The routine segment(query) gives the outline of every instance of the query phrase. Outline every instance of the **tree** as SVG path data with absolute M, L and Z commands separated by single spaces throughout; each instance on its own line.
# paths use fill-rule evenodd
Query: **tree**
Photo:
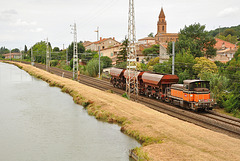
M 150 59 L 151 60 L 147 63 L 146 68 L 151 71 L 153 71 L 154 68 L 152 67 L 156 64 L 159 63 L 159 57 L 154 58 Z
M 215 63 L 204 57 L 199 57 L 201 58 L 196 57 L 195 60 L 195 65 L 193 66 L 193 70 L 196 72 L 194 73 L 199 75 L 197 76 L 201 78 L 202 74 L 204 74 L 204 72 L 213 73 L 211 74 L 219 72 L 218 71 L 218 69 Z
M 216 101 L 219 107 L 224 107 L 224 105 L 223 105 L 226 100 L 226 92 L 224 92 L 228 89 L 229 83 L 229 79 L 222 75 L 218 74 L 214 74 L 210 72 L 203 72 L 201 75 L 201 80 L 205 80 L 210 81 L 210 87 L 211 91 L 213 94 L 214 98 Z
M 59 47 L 54 47 L 53 50 L 53 52 L 59 52 L 60 51 Z
M 235 29 L 231 28 L 226 29 L 223 33 L 223 37 L 224 35 L 225 37 L 229 35 L 234 36 L 236 35 L 236 33 Z
M 154 33 L 152 32 L 147 36 L 150 37 L 154 37 Z
M 190 50 L 190 53 L 195 57 L 201 57 L 205 55 L 208 57 L 212 57 L 216 55 L 216 51 L 214 48 L 215 43 L 216 45 L 216 41 L 213 37 L 209 36 L 207 31 L 205 31 L 205 25 L 200 25 L 199 23 L 195 23 L 195 24 L 189 26 L 185 26 L 184 29 L 182 29 L 180 30 L 179 39 L 176 43 L 176 53 L 182 52 L 183 48 L 186 51 Z M 172 50 L 172 43 L 169 43 L 168 46 L 168 53 L 170 54 Z
M 196 76 L 193 71 L 193 67 L 195 63 L 193 55 L 190 54 L 190 50 L 186 51 L 188 52 L 183 51 L 182 53 L 177 53 L 175 57 L 175 74 L 178 75 L 179 79 L 179 83 L 183 83 L 183 80 L 190 79 L 194 79 Z M 162 63 L 155 64 L 153 67 L 154 72 L 169 74 L 172 72 L 172 56 L 169 60 Z
M 224 35 L 219 35 L 217 36 L 218 38 L 223 40 L 226 41 L 230 42 L 234 44 L 238 41 L 237 38 L 237 36 L 233 36 L 230 34 L 225 37 Z
M 17 48 L 13 49 L 10 51 L 13 53 L 20 53 L 20 50 Z
M 120 51 L 118 55 L 117 54 L 117 59 L 116 63 L 118 64 L 124 62 L 126 62 L 127 58 L 128 43 L 130 42 L 128 40 L 125 36 L 125 39 L 122 43 Z
M 26 44 L 24 47 L 24 53 L 27 53 L 28 50 Z
M 234 114 L 234 115 L 238 115 L 239 118 L 240 116 L 240 79 L 240 47 L 234 55 L 234 57 L 228 64 L 228 66 L 226 70 L 227 77 L 231 80 L 230 88 L 229 89 L 230 93 L 228 98 L 224 104 L 225 107 L 224 107 L 227 112 L 230 112 Z
M 37 42 L 32 48 L 34 57 L 36 62 L 41 63 L 45 63 L 46 61 L 46 53 L 47 45 L 45 41 L 40 41 L 42 42 Z M 49 51 L 51 51 L 51 46 L 50 42 L 48 43 L 49 47 Z M 31 50 L 28 51 L 29 58 L 30 58 L 31 52 Z
M 6 47 L 1 47 L 0 50 L 0 54 L 5 54 L 10 52 L 9 49 L 5 48 Z
M 101 63 L 103 64 L 103 68 L 111 67 L 112 65 L 112 59 L 107 56 L 102 56 L 100 59 Z
M 155 56 L 159 55 L 159 45 L 153 45 L 149 48 L 147 48 L 142 51 L 142 52 L 144 55 L 145 56 Z
M 81 41 L 77 43 L 77 52 L 80 53 L 84 53 L 85 51 L 85 47 L 84 47 L 82 42 Z M 73 42 L 69 45 L 68 49 L 68 53 L 69 59 L 72 59 L 73 57 Z

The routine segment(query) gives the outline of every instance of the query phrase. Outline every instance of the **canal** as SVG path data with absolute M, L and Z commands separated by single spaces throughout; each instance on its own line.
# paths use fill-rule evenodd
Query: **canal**
M 61 92 L 61 88 L 51 87 L 45 82 L 29 75 L 29 74 L 13 65 L 2 63 L 0 61 L 0 146 L 0 160 L 5 161 L 119 161 L 130 160 L 128 156 L 128 150 L 141 145 L 138 142 L 124 134 L 120 132 L 120 126 L 103 122 L 97 120 L 93 117 L 88 115 L 86 110 L 81 106 L 74 103 L 71 96 Z

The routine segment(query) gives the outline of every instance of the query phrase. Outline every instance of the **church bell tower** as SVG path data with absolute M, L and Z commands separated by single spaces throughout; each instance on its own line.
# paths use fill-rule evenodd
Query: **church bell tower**
M 164 13 L 163 8 L 161 8 L 161 11 L 159 15 L 158 28 L 157 34 L 158 33 L 166 33 L 166 29 L 167 25 L 165 18 L 165 14 Z

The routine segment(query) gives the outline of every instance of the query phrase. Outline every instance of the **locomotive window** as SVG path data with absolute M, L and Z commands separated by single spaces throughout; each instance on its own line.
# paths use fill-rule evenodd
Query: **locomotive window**
M 190 84 L 190 90 L 193 90 L 195 88 L 205 88 L 209 89 L 209 82 L 197 82 Z
M 186 89 L 188 90 L 188 85 L 186 85 Z

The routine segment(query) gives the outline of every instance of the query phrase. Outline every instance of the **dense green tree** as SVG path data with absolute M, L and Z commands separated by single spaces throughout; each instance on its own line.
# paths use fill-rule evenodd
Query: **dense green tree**
M 82 62 L 87 64 L 90 60 L 94 58 L 98 59 L 98 53 L 94 51 L 89 52 L 89 51 L 88 49 L 85 53 L 81 53 L 79 59 L 81 59 Z
M 176 47 L 175 49 L 176 53 L 182 52 L 182 50 L 188 51 L 189 49 L 190 51 L 190 53 L 195 57 L 201 57 L 203 56 L 212 57 L 216 55 L 216 49 L 214 49 L 214 45 L 216 44 L 216 40 L 213 37 L 209 36 L 207 31 L 205 31 L 205 25 L 200 25 L 199 23 L 195 23 L 195 24 L 189 26 L 185 26 L 184 29 L 181 29 L 180 32 L 178 41 L 176 43 Z M 168 53 L 170 54 L 172 50 L 172 43 L 169 43 L 168 46 Z
M 155 58 L 150 59 L 146 66 L 146 67 L 149 71 L 153 71 L 154 68 L 152 67 L 156 64 L 159 63 L 159 57 L 155 57 Z
M 24 47 L 24 53 L 27 53 L 28 50 L 26 44 Z
M 225 96 L 227 95 L 226 90 L 228 89 L 229 83 L 230 82 L 228 78 L 222 75 L 218 74 L 214 74 L 211 72 L 203 72 L 201 75 L 201 80 L 205 80 L 210 81 L 210 86 L 211 92 L 213 95 L 213 97 L 216 101 L 219 107 L 224 107 L 224 105 L 223 105 L 226 100 L 227 97 Z
M 158 56 L 159 54 L 159 45 L 153 45 L 149 48 L 147 48 L 142 51 L 142 52 L 144 55 L 145 56 Z
M 11 53 L 20 53 L 20 50 L 17 48 L 15 48 L 11 50 Z
M 101 63 L 103 64 L 103 68 L 111 67 L 112 65 L 112 59 L 107 56 L 102 56 L 100 59 Z
M 217 29 L 209 31 L 209 35 L 214 37 L 218 35 L 218 36 L 221 35 L 225 36 L 225 37 L 230 34 L 231 36 L 235 36 L 240 37 L 240 25 L 237 26 L 228 27 L 224 27 L 218 28 Z
M 53 52 L 59 52 L 60 51 L 59 47 L 54 47 L 53 50 Z
M 204 72 L 213 73 L 217 73 L 218 71 L 218 69 L 215 63 L 204 57 L 196 57 L 195 60 L 195 66 L 194 64 L 193 69 L 196 75 L 197 73 L 199 78 L 200 77 L 201 77 Z
M 236 35 L 236 31 L 234 29 L 230 28 L 226 29 L 223 33 L 223 36 L 227 37 L 228 35 L 235 36 Z
M 222 35 L 220 35 L 216 36 L 220 39 L 230 42 L 234 44 L 238 41 L 237 38 L 237 36 L 233 36 L 229 34 L 229 35 L 226 36 L 226 37 Z
M 225 107 L 228 112 L 233 112 L 234 114 L 239 113 L 240 107 L 240 71 L 240 47 L 235 54 L 233 59 L 228 63 L 228 66 L 226 70 L 227 76 L 231 81 L 230 89 L 230 96 L 226 102 L 225 105 L 227 107 Z
M 189 53 L 190 51 L 186 52 L 184 52 L 176 54 L 175 59 L 175 74 L 178 75 L 179 79 L 179 83 L 180 83 L 184 82 L 182 81 L 188 79 L 192 79 L 196 76 L 193 71 L 193 67 L 195 63 L 193 55 L 192 55 Z M 153 66 L 153 68 L 154 72 L 163 73 L 169 74 L 172 73 L 172 58 L 168 59 L 170 60 L 163 62 L 165 63 L 159 63 Z
M 118 64 L 126 61 L 127 60 L 127 56 L 128 44 L 129 42 L 127 38 L 125 36 L 125 40 L 123 40 L 119 54 L 117 55 L 117 59 L 116 63 Z
M 37 42 L 32 48 L 35 61 L 39 63 L 45 63 L 46 61 L 46 55 L 47 43 L 44 41 L 40 41 L 42 42 Z M 30 59 L 31 52 L 31 48 L 28 52 L 28 56 Z M 49 47 L 49 53 L 51 50 L 51 46 L 50 42 L 48 43 Z
M 9 49 L 5 48 L 6 47 L 1 47 L 0 50 L 0 54 L 5 54 L 10 52 Z

